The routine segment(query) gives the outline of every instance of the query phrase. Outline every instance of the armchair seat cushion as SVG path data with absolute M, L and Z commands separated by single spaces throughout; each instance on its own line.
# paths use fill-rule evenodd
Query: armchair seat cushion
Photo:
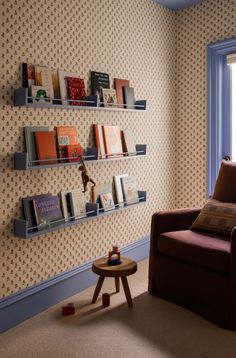
M 157 246 L 159 252 L 170 257 L 182 260 L 195 265 L 202 266 L 221 273 L 229 273 L 230 257 L 230 241 L 225 238 L 209 235 L 205 233 L 190 231 L 192 230 L 182 230 L 178 231 L 166 232 L 158 237 Z

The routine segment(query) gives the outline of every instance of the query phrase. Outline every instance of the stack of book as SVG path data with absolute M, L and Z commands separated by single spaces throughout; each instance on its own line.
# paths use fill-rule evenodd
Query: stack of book
M 103 159 L 104 158 L 108 158 L 117 157 L 125 155 L 136 155 L 136 147 L 133 132 L 131 129 L 127 129 L 121 130 L 119 126 L 112 125 L 108 125 L 94 124 L 93 126 L 96 146 L 97 146 L 99 153 L 99 158 Z
M 28 153 L 28 159 L 31 165 L 47 165 L 54 164 L 58 162 L 58 158 L 62 158 L 61 162 L 80 162 L 83 152 L 82 148 L 78 141 L 77 131 L 76 127 L 70 126 L 60 126 L 56 127 L 55 131 L 50 131 L 48 127 L 25 127 L 24 129 L 26 149 Z
M 115 207 L 121 207 L 125 205 L 129 205 L 132 204 L 140 202 L 139 201 L 138 187 L 136 179 L 134 176 L 130 176 L 127 174 L 122 174 L 113 177 L 113 182 L 107 183 L 98 184 L 92 187 L 92 201 L 99 204 L 99 209 L 105 211 L 115 209 Z
M 22 63 L 22 71 L 23 87 L 28 89 L 29 95 L 33 103 L 46 103 L 51 102 L 55 104 L 60 104 L 76 106 L 83 106 L 90 105 L 86 98 L 86 92 L 84 79 L 78 73 L 70 72 L 59 69 L 51 68 L 44 66 L 35 65 L 28 63 Z M 127 79 L 114 78 L 114 89 L 110 87 L 110 81 L 109 74 L 96 71 L 91 71 L 91 87 L 92 95 L 97 96 L 97 105 L 101 105 L 105 107 L 112 107 L 134 109 L 135 107 L 134 87 L 130 87 L 130 81 Z
M 44 194 L 23 198 L 22 201 L 23 211 L 25 220 L 27 220 L 28 224 L 29 231 L 42 230 L 46 228 L 58 225 L 66 221 L 80 219 L 86 216 L 86 202 L 85 198 L 82 194 L 81 189 L 72 189 L 74 190 L 61 191 L 61 201 L 58 195 Z
M 63 70 L 57 69 L 52 69 L 45 66 L 36 66 L 27 63 L 23 63 L 22 68 L 23 87 L 28 88 L 29 94 L 32 98 L 33 102 L 48 102 L 68 104 L 76 106 L 85 106 L 87 103 L 82 101 L 86 99 L 86 93 L 84 79 L 76 73 L 72 72 L 67 72 Z

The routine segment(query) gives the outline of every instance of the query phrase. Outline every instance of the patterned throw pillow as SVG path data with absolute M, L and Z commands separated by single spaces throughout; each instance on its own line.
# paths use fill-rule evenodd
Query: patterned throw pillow
M 211 199 L 206 204 L 197 218 L 192 225 L 191 230 L 196 230 L 207 231 L 211 233 L 216 233 L 230 235 L 232 230 L 236 224 L 236 203 L 229 203 L 221 202 L 217 200 Z

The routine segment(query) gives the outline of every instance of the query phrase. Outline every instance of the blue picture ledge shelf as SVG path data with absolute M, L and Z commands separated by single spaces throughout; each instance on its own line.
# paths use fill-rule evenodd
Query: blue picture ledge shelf
M 14 154 L 14 170 L 23 170 L 40 169 L 57 167 L 64 166 L 68 166 L 79 165 L 79 162 L 65 162 L 66 159 L 64 159 L 64 162 L 59 162 L 63 160 L 57 157 L 58 163 L 55 163 L 55 158 L 51 160 L 56 164 L 49 164 L 43 165 L 43 161 L 38 161 L 30 162 L 29 157 L 27 152 L 18 152 Z M 114 160 L 125 160 L 143 156 L 146 156 L 147 144 L 136 144 L 136 153 L 133 155 L 115 156 L 104 159 L 98 159 L 98 148 L 87 148 L 86 154 L 83 156 L 83 160 L 87 163 L 108 162 Z M 50 161 L 47 158 L 46 162 Z M 39 166 L 39 162 L 41 162 Z
M 114 209 L 107 211 L 102 210 L 104 209 L 99 209 L 99 204 L 95 203 L 86 203 L 86 216 L 80 219 L 72 220 L 67 221 L 63 220 L 58 223 L 56 223 L 52 226 L 47 227 L 40 230 L 36 228 L 28 228 L 28 222 L 23 219 L 14 219 L 14 235 L 20 238 L 29 239 L 49 233 L 57 230 L 75 225 L 92 220 L 109 215 L 129 209 L 140 205 L 145 203 L 147 199 L 147 195 L 146 191 L 138 191 L 139 198 L 139 202 L 134 204 L 127 205 L 121 206 L 116 205 Z
M 99 106 L 97 96 L 87 96 L 85 100 L 73 100 L 53 99 L 49 102 L 42 102 L 42 98 L 34 98 L 29 96 L 28 92 L 28 88 L 20 88 L 14 90 L 14 98 L 13 100 L 14 106 L 20 107 L 25 106 L 23 107 L 46 108 L 56 108 L 78 110 L 92 110 L 113 111 L 136 112 L 146 111 L 147 100 L 140 100 L 136 101 L 132 109 L 122 108 L 124 107 L 120 108 L 119 105 L 115 105 L 107 107 L 105 107 L 101 101 Z M 86 106 L 82 105 L 69 105 L 70 102 L 86 103 Z

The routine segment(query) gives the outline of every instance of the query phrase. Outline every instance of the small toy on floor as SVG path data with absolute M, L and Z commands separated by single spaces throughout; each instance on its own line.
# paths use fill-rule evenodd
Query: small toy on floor
M 67 305 L 62 307 L 62 313 L 64 316 L 73 315 L 75 312 L 75 307 L 73 303 L 68 303 Z
M 112 251 L 109 251 L 108 258 L 108 264 L 111 265 L 117 265 L 121 264 L 122 261 L 120 259 L 120 252 L 117 245 L 114 245 Z
M 110 295 L 108 293 L 104 293 L 102 296 L 102 301 L 103 307 L 107 307 L 110 306 Z

